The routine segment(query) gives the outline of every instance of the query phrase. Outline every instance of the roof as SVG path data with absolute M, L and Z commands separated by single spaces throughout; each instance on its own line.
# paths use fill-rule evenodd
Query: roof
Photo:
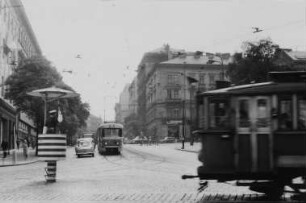
M 167 47 L 165 46 L 158 48 L 148 52 L 149 53 L 168 53 Z M 174 49 L 169 47 L 169 51 L 173 53 L 181 52 L 185 52 L 185 50 L 183 49 Z
M 168 54 L 164 52 L 148 52 L 144 54 L 141 60 L 140 64 L 149 63 L 160 63 L 160 62 L 168 60 Z
M 305 92 L 306 88 L 306 83 L 300 82 L 283 83 L 269 82 L 262 82 L 264 83 L 259 83 L 243 85 L 236 86 L 209 91 L 201 93 L 200 95 L 208 95 L 206 96 L 213 95 L 261 95 L 268 94 L 281 93 L 285 93 L 287 92 L 292 94 L 294 92 Z
M 188 55 L 179 56 L 170 60 L 160 63 L 163 64 L 200 64 L 221 65 L 227 65 L 231 62 L 231 58 L 227 59 L 223 59 L 223 62 L 219 56 L 212 56 L 200 55 L 196 56 L 195 54 L 186 54 Z
M 306 51 L 296 51 L 288 50 L 284 50 L 285 53 L 293 60 L 298 61 L 296 60 L 301 60 L 306 61 Z
M 100 125 L 99 128 L 123 128 L 123 125 L 118 123 L 104 123 Z

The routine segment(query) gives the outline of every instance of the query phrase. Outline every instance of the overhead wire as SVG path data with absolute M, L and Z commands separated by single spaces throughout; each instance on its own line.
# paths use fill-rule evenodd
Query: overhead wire
M 238 39 L 242 39 L 244 37 L 250 36 L 250 34 L 253 35 L 258 33 L 254 33 L 251 31 L 251 27 L 250 26 L 250 31 L 248 32 L 243 33 L 237 36 L 231 38 L 216 40 L 214 40 L 213 45 L 225 44 L 230 43 Z M 294 20 L 296 21 L 291 21 L 284 24 L 268 27 L 267 28 L 263 27 L 258 27 L 262 29 L 262 32 L 273 30 L 279 29 L 290 26 L 304 23 L 304 20 Z

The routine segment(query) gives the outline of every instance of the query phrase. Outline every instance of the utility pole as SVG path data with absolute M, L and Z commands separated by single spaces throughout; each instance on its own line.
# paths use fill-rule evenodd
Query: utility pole
M 183 112 L 182 127 L 182 145 L 181 149 L 184 149 L 185 138 L 186 136 L 185 131 L 186 133 L 185 124 L 185 108 L 186 92 L 186 70 L 185 66 L 186 62 L 184 62 L 183 65 L 183 81 L 184 79 L 183 84 L 183 92 L 184 90 L 183 95 Z

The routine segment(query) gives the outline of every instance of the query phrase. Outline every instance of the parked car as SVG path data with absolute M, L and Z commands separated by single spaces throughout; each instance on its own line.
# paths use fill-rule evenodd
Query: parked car
M 124 144 L 133 144 L 134 141 L 127 138 L 124 138 L 123 141 Z
M 160 143 L 172 143 L 176 142 L 176 141 L 175 137 L 165 137 L 164 139 L 160 140 Z
M 75 148 L 75 151 L 78 158 L 81 156 L 86 155 L 92 155 L 90 156 L 94 157 L 95 145 L 93 138 L 79 138 L 77 141 Z
M 146 137 L 142 137 L 138 136 L 136 137 L 132 140 L 132 144 L 144 144 L 148 143 L 148 139 Z

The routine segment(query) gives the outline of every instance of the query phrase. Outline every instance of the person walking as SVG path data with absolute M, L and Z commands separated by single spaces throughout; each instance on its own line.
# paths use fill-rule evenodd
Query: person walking
M 8 147 L 8 143 L 6 141 L 2 141 L 1 146 L 1 147 L 3 151 L 3 158 L 6 158 L 7 154 Z
M 27 140 L 25 140 L 22 142 L 23 154 L 25 159 L 27 159 L 28 155 L 28 151 Z
M 16 141 L 17 147 L 18 151 L 20 147 L 20 140 L 18 140 Z

